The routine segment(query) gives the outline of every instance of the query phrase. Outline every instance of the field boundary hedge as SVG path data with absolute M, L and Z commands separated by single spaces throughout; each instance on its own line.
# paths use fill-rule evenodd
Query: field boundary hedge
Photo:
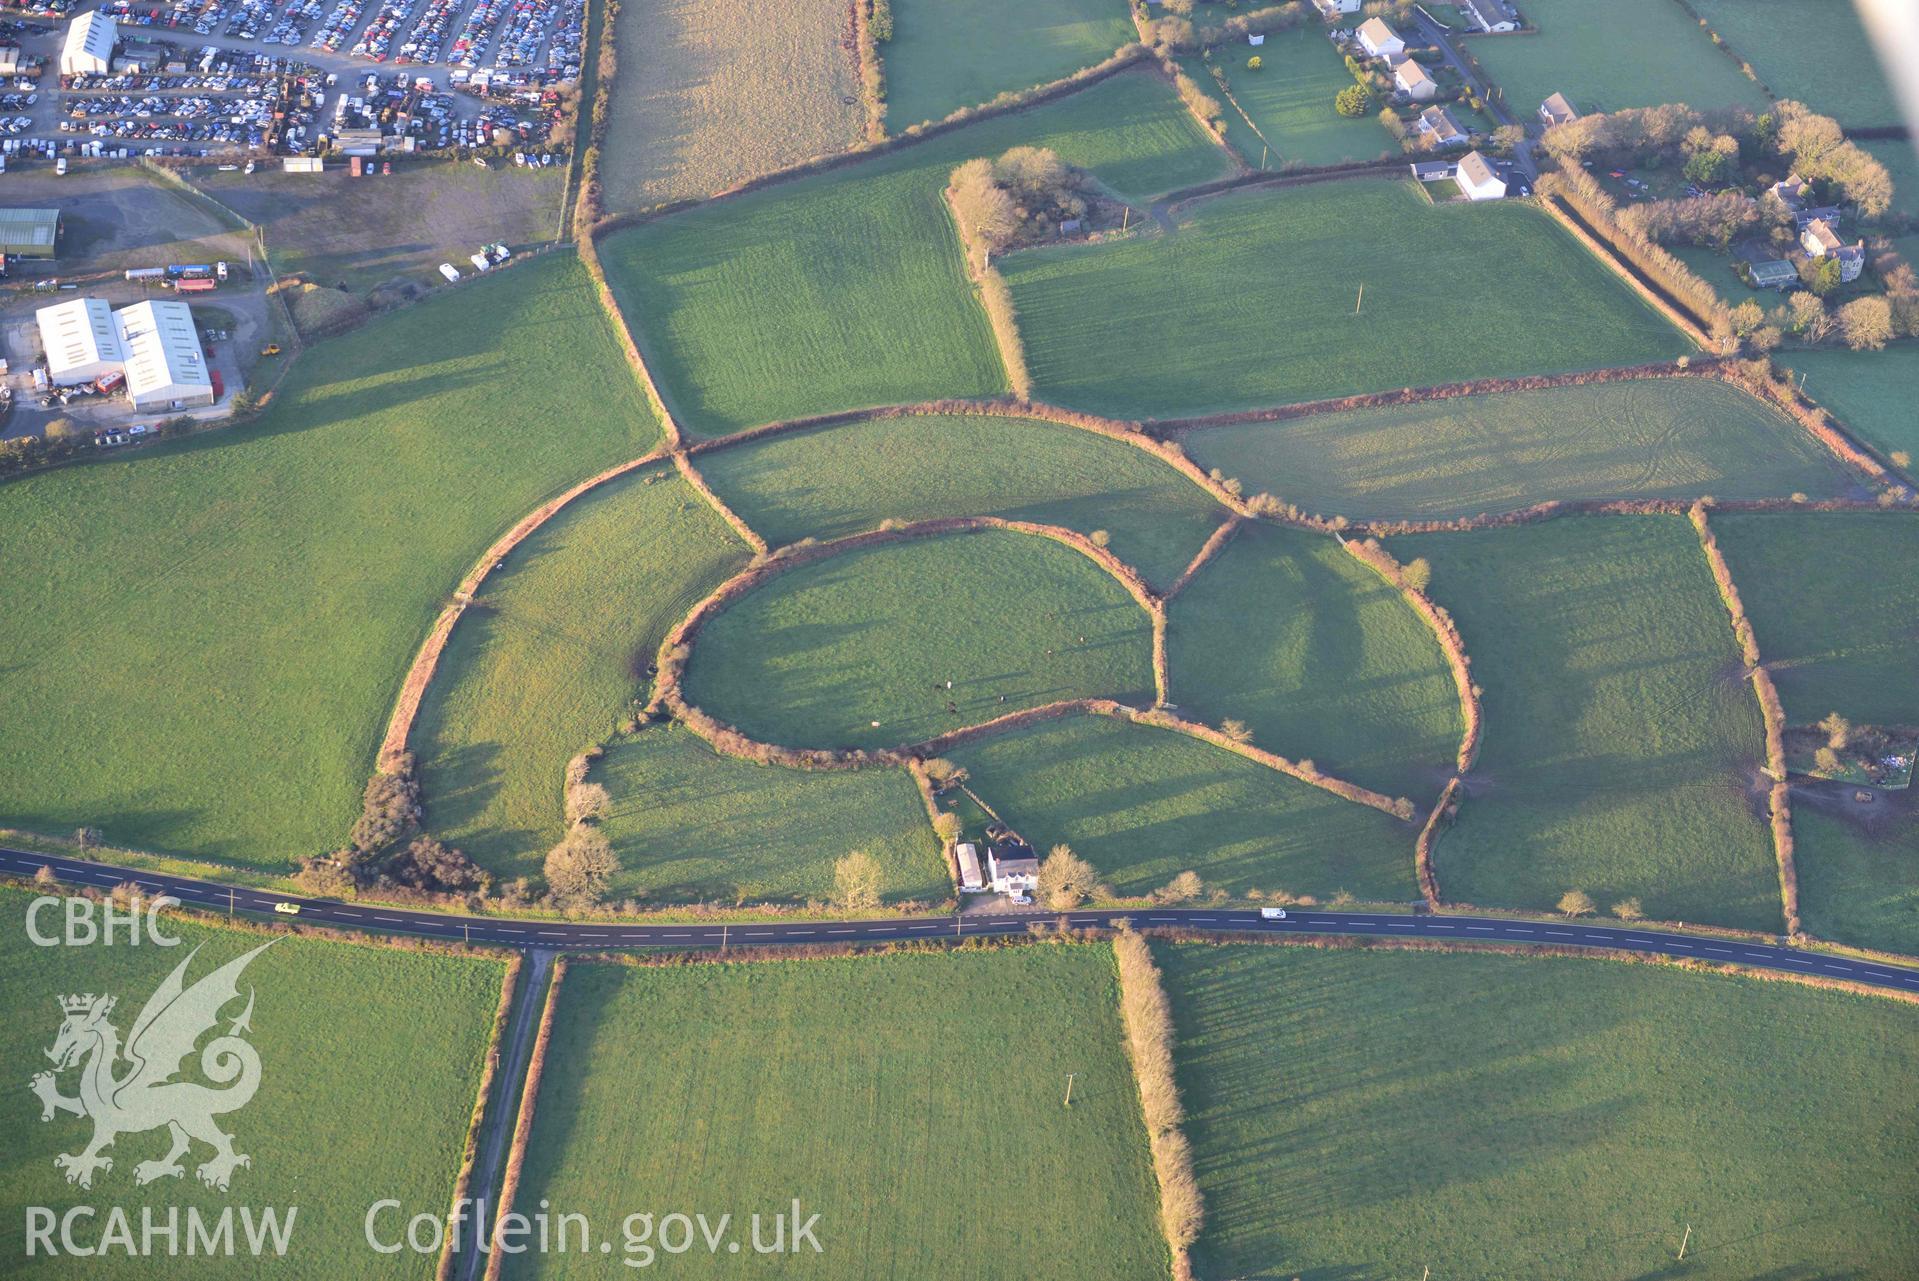
M 471 1185 L 491 1089 L 500 1065 L 502 1044 L 508 1023 L 516 987 L 523 965 L 523 954 L 515 950 L 506 963 L 499 1000 L 469 1124 L 461 1163 L 454 1185 L 447 1223 L 456 1223 L 464 1217 L 464 1204 L 471 1195 Z M 436 1271 L 436 1281 L 450 1281 L 456 1258 L 455 1246 L 459 1233 L 450 1231 L 445 1234 Z
M 1183 591 L 1238 532 L 1247 518 L 1234 512 L 1208 538 L 1196 554 L 1162 596 L 1162 602 L 1169 603 Z
M 1623 253 L 1563 197 L 1548 192 L 1541 195 L 1540 207 L 1636 294 L 1703 351 L 1712 352 L 1719 348 L 1704 326 L 1653 280 L 1624 259 Z
M 456 623 L 473 600 L 482 582 L 513 549 L 578 497 L 624 475 L 667 459 L 666 450 L 656 449 L 640 457 L 620 463 L 578 483 L 528 513 L 491 544 L 456 587 L 452 597 L 429 630 L 403 681 L 377 757 L 377 768 L 387 773 L 407 751 L 407 744 L 425 696 Z
M 1189 1250 L 1204 1222 L 1204 1205 L 1193 1164 L 1191 1146 L 1181 1127 L 1186 1115 L 1175 1077 L 1176 1032 L 1170 1001 L 1146 940 L 1129 929 L 1116 930 L 1112 942 L 1119 989 L 1119 1011 L 1137 1088 L 1159 1195 L 1161 1227 L 1170 1252 L 1171 1273 L 1175 1281 L 1189 1281 L 1193 1274 Z
M 842 168 L 948 133 L 978 121 L 1012 114 L 1062 98 L 1129 69 L 1152 56 L 1142 45 L 1128 44 L 1106 59 L 1062 78 L 981 106 L 962 109 L 937 122 L 913 127 L 870 144 L 819 157 L 746 180 L 710 196 L 675 200 L 646 209 L 615 213 L 597 220 L 582 237 L 595 239 L 698 207 L 731 201 L 763 189 Z
M 885 69 L 878 48 L 878 39 L 873 30 L 872 7 L 876 0 L 849 0 L 854 37 L 861 102 L 864 114 L 862 135 L 865 143 L 876 143 L 886 138 L 885 117 L 887 111 Z M 884 5 L 889 0 L 877 0 Z
M 950 184 L 942 191 L 942 197 L 954 222 L 969 275 L 993 335 L 1008 384 L 1017 400 L 1023 403 L 1030 402 L 1033 388 L 1022 335 L 1018 329 L 1017 312 L 1010 288 L 993 261 L 990 248 L 962 212 Z
M 1150 926 L 1140 931 L 1145 937 L 1174 943 L 1220 947 L 1241 946 L 1296 947 L 1324 950 L 1418 951 L 1505 955 L 1522 958 L 1574 959 L 1657 966 L 1761 982 L 1781 982 L 1919 1005 L 1919 993 L 1815 975 L 1745 966 L 1741 964 L 1604 947 L 1586 948 L 1556 944 L 1343 935 L 1313 935 L 1278 933 L 1201 932 L 1176 927 Z
M 529 1060 L 513 1135 L 508 1152 L 498 1205 L 490 1235 L 492 1242 L 483 1281 L 498 1281 L 507 1255 L 500 1247 L 504 1220 L 513 1211 L 532 1130 L 538 1096 L 552 1036 L 557 1005 L 569 958 L 562 953 L 554 959 L 552 975 L 546 993 L 534 1046 Z
M 1768 670 L 1764 667 L 1755 632 L 1744 607 L 1742 597 L 1710 524 L 1706 504 L 1694 503 L 1688 514 L 1733 629 L 1763 719 L 1766 760 L 1765 771 L 1771 781 L 1768 793 L 1769 828 L 1775 854 L 1786 932 L 1794 938 L 1802 936 L 1787 766 L 1784 743 L 1785 719 L 1783 706 Z
M 1000 517 L 976 516 L 941 518 L 861 532 L 824 543 L 793 544 L 755 562 L 716 587 L 668 631 L 660 646 L 649 714 L 667 713 L 724 755 L 799 769 L 857 769 L 878 766 L 895 767 L 936 756 L 961 743 L 1077 712 L 1107 715 L 1188 735 L 1342 797 L 1409 822 L 1413 816 L 1413 804 L 1353 784 L 1165 710 L 1164 605 L 1133 568 L 1085 536 L 1062 527 Z M 1155 624 L 1155 708 L 1144 710 L 1105 698 L 1070 699 L 1021 710 L 911 744 L 885 749 L 797 748 L 756 740 L 689 701 L 682 685 L 693 645 L 704 626 L 736 601 L 789 570 L 863 548 L 914 539 L 984 530 L 1003 530 L 1047 538 L 1080 553 L 1113 576 Z

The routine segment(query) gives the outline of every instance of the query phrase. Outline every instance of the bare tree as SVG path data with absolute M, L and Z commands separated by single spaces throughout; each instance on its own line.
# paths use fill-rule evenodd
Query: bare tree
M 844 909 L 851 911 L 869 910 L 877 907 L 881 900 L 882 873 L 878 861 L 867 852 L 855 850 L 838 859 L 835 864 L 835 902 Z
M 1568 890 L 1558 901 L 1557 910 L 1566 916 L 1573 917 L 1591 915 L 1595 909 L 1594 901 L 1589 894 L 1578 890 Z
M 1068 845 L 1060 844 L 1054 846 L 1039 867 L 1037 892 L 1049 907 L 1063 910 L 1072 908 L 1103 891 L 1096 870 L 1085 860 L 1076 855 Z
M 618 869 L 617 859 L 607 838 L 595 825 L 581 824 L 573 828 L 546 856 L 544 871 L 549 887 L 555 897 L 564 902 L 594 903 L 604 897 L 612 876 Z

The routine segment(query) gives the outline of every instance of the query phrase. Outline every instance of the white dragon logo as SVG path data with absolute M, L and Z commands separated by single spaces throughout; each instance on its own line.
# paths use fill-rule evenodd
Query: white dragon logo
M 205 1185 L 226 1191 L 235 1168 L 251 1165 L 249 1156 L 233 1151 L 233 1138 L 216 1125 L 215 1116 L 241 1109 L 255 1094 L 261 1077 L 259 1054 L 241 1035 L 249 1030 L 254 1001 L 249 988 L 246 1007 L 223 1035 L 211 1040 L 200 1053 L 200 1073 L 223 1089 L 174 1078 L 202 1035 L 218 1023 L 221 1009 L 239 996 L 237 977 L 271 942 L 240 956 L 187 987 L 183 978 L 197 947 L 160 984 L 137 1016 L 124 1047 L 109 1017 L 117 1001 L 113 996 L 88 994 L 59 998 L 64 1020 L 48 1056 L 56 1066 L 33 1077 L 28 1086 L 41 1100 L 43 1122 L 62 1112 L 93 1119 L 96 1131 L 82 1151 L 53 1158 L 69 1182 L 88 1189 L 96 1171 L 112 1171 L 113 1160 L 101 1154 L 122 1133 L 136 1133 L 167 1126 L 172 1146 L 163 1159 L 142 1161 L 135 1167 L 136 1184 L 185 1173 L 180 1161 L 196 1139 L 214 1149 L 213 1157 L 196 1168 Z M 61 1095 L 55 1076 L 80 1064 L 78 1097 Z M 115 1074 L 122 1059 L 130 1066 Z

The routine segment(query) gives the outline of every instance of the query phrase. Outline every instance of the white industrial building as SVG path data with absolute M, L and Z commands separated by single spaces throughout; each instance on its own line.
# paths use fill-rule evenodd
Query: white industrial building
M 60 58 L 61 75 L 104 75 L 110 72 L 112 55 L 117 39 L 117 24 L 114 19 L 96 10 L 84 14 L 72 21 L 67 31 Z
M 137 411 L 157 411 L 214 404 L 213 381 L 189 305 L 178 301 L 145 301 L 113 312 L 103 299 L 77 299 L 38 310 L 36 317 L 47 360 L 50 382 L 60 387 L 92 383 L 113 374 L 124 374 L 129 399 Z
M 121 369 L 124 362 L 120 338 L 108 303 L 102 299 L 82 298 L 39 309 L 36 316 L 42 346 L 46 356 L 50 383 L 56 386 L 75 386 L 89 383 Z
M 215 398 L 210 374 L 188 303 L 148 300 L 122 309 L 113 315 L 124 355 L 128 395 L 135 408 L 142 411 L 213 404 Z

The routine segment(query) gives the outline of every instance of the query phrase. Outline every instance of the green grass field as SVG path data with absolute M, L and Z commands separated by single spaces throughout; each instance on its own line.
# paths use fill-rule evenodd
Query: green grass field
M 0 493 L 0 558 L 9 578 L 0 642 L 11 672 L 0 684 L 0 819 L 24 827 L 63 833 L 86 823 L 120 843 L 282 869 L 345 838 L 402 676 L 448 591 L 496 535 L 554 491 L 656 444 L 659 436 L 581 271 L 568 255 L 554 255 L 504 271 L 308 351 L 264 417 L 247 426 L 9 482 Z
M 1120 416 L 1182 416 L 1488 376 L 1547 372 L 1658 359 L 1684 350 L 1681 337 L 1537 210 L 1514 204 L 1430 206 L 1410 181 L 1355 180 L 1224 195 L 1178 211 L 1179 229 L 1111 243 L 1024 250 L 1001 262 L 1019 309 L 1030 367 L 1039 395 L 1070 406 Z M 1366 286 L 1362 315 L 1353 315 L 1360 283 Z
M 1310 758 L 1332 774 L 1393 795 L 1428 802 L 1451 773 L 1462 730 L 1456 689 L 1433 634 L 1398 592 L 1328 538 L 1274 526 L 1248 525 L 1173 603 L 1168 624 L 1172 698 L 1186 714 L 1214 725 L 1233 717 L 1248 724 L 1258 745 L 1295 759 Z
M 1772 673 L 1791 721 L 1810 724 L 1835 710 L 1862 724 L 1919 725 L 1919 541 L 1919 516 L 1902 513 L 1752 513 L 1717 516 L 1713 523 L 1755 629 L 1762 658 Z
M 834 861 L 857 848 L 880 862 L 886 899 L 937 902 L 950 898 L 953 885 L 914 784 L 904 770 L 806 771 L 754 764 L 718 754 L 688 730 L 669 724 L 615 740 L 591 777 L 609 788 L 613 806 L 604 826 L 623 867 L 611 890 L 615 898 L 643 894 L 646 901 L 823 901 L 834 895 Z
M 1831 1277 L 1886 1281 L 1908 1276 L 1918 1250 L 1919 1120 L 1907 1091 L 1919 1011 L 1889 1001 L 1776 983 L 1587 959 L 1194 945 L 1158 947 L 1179 1029 L 1178 1075 L 1209 1220 L 1193 1253 L 1199 1277 L 1404 1278 L 1437 1277 L 1698 1278 L 1704 1281 Z M 1689 1223 L 1686 1264 L 1673 1262 Z
M 1755 696 L 1743 679 L 1729 621 L 1690 525 L 1676 517 L 1562 518 L 1545 524 L 1390 540 L 1398 558 L 1428 557 L 1433 567 L 1432 595 L 1457 618 L 1483 697 L 1485 737 L 1457 823 L 1441 840 L 1435 857 L 1442 896 L 1484 906 L 1550 909 L 1567 890 L 1585 890 L 1603 910 L 1622 898 L 1640 897 L 1648 917 L 1777 931 L 1782 920 L 1776 869 L 1755 780 L 1763 754 L 1763 730 Z
M 1041 1259 L 1046 1277 L 1059 1279 L 1163 1276 L 1167 1267 L 1136 1084 L 1122 1048 L 1112 956 L 1106 947 L 1076 946 L 652 969 L 576 966 L 566 978 L 521 1190 L 531 1205 L 544 1198 L 609 1226 L 634 1210 L 732 1213 L 737 1238 L 750 1242 L 749 1216 L 787 1211 L 795 1197 L 817 1222 L 819 1250 L 775 1261 L 750 1252 L 659 1256 L 675 1275 L 798 1275 L 847 1279 L 948 1275 L 1025 1281 Z M 528 1254 L 507 1269 L 510 1277 L 605 1277 L 606 1258 Z M 1074 1074 L 1072 1108 L 1060 1106 L 1067 1073 Z M 632 1080 L 633 1064 L 646 1064 L 644 1089 Z
M 1056 843 L 1070 844 L 1121 895 L 1147 894 L 1188 869 L 1237 896 L 1251 890 L 1329 897 L 1343 890 L 1369 902 L 1409 901 L 1416 896 L 1412 852 L 1416 828 L 1205 743 L 1171 732 L 1093 715 L 1050 722 L 968 744 L 950 755 L 971 773 L 971 787 L 1042 854 Z
M 1898 124 L 1901 117 L 1877 57 L 1853 6 L 1845 0 L 1818 0 L 1811 4 L 1789 0 L 1691 0 L 1694 9 L 1779 97 L 1798 100 L 1850 127 Z
M 1137 36 L 1123 6 L 1107 0 L 984 0 L 961 7 L 934 0 L 903 0 L 891 6 L 894 22 L 893 38 L 879 47 L 886 75 L 888 130 L 896 134 L 919 122 L 941 119 L 957 109 L 987 102 L 1003 93 L 1046 83 L 1103 60 Z
M 1225 514 L 1203 490 L 1146 452 L 1087 432 L 1034 420 L 945 415 L 872 420 L 781 436 L 700 457 L 701 473 L 744 520 L 776 546 L 807 536 L 833 538 L 875 527 L 883 520 L 990 514 L 1065 526 L 1088 535 L 1104 528 L 1111 536 L 1111 550 L 1162 589 L 1176 579 Z
M 1196 429 L 1182 439 L 1200 465 L 1240 478 L 1251 491 L 1270 491 L 1308 510 L 1365 519 L 1438 519 L 1517 510 L 1546 500 L 1785 496 L 1796 491 L 1819 497 L 1842 497 L 1854 483 L 1850 473 L 1790 419 L 1733 386 L 1698 378 L 1570 386 L 1319 415 L 1297 420 Z
M 362 1222 L 375 1199 L 400 1198 L 408 1209 L 379 1223 L 388 1236 L 415 1212 L 445 1215 L 458 1171 L 504 975 L 499 962 L 281 937 L 246 968 L 220 1028 L 240 1013 L 248 991 L 255 997 L 249 1038 L 261 1062 L 259 1090 L 245 1107 L 218 1119 L 252 1165 L 236 1170 L 226 1194 L 202 1186 L 194 1170 L 212 1151 L 196 1142 L 182 1177 L 136 1186 L 135 1165 L 166 1155 L 165 1129 L 123 1133 L 108 1151 L 114 1167 L 96 1175 L 90 1190 L 69 1185 L 54 1164 L 55 1154 L 79 1152 L 93 1133 L 91 1122 L 62 1112 L 45 1124 L 27 1079 L 50 1066 L 44 1054 L 62 1026 L 58 997 L 85 992 L 112 994 L 119 1001 L 109 1020 L 126 1038 L 148 997 L 193 948 L 201 948 L 184 979 L 189 984 L 268 940 L 253 932 L 163 921 L 181 946 L 117 946 L 37 947 L 26 935 L 27 891 L 0 889 L 0 958 L 9 977 L 0 1006 L 10 1027 L 0 1057 L 10 1088 L 0 1093 L 0 1135 L 9 1156 L 0 1170 L 0 1195 L 10 1207 L 98 1206 L 96 1218 L 75 1220 L 81 1243 L 99 1239 L 110 1206 L 125 1209 L 138 1241 L 143 1208 L 164 1225 L 170 1206 L 180 1213 L 179 1257 L 167 1258 L 165 1238 L 155 1238 L 158 1258 L 130 1258 L 115 1249 L 79 1264 L 71 1258 L 25 1257 L 24 1215 L 17 1208 L 0 1223 L 0 1248 L 13 1278 L 247 1278 L 266 1270 L 253 1258 L 185 1258 L 188 1207 L 212 1221 L 227 1207 L 296 1209 L 288 1252 L 269 1269 L 274 1275 L 328 1281 L 340 1277 L 430 1277 L 434 1256 L 376 1254 L 366 1245 Z M 69 1069 L 57 1081 L 64 1095 L 74 1095 L 80 1073 Z M 204 1082 L 196 1054 L 188 1059 L 181 1077 Z M 60 931 L 57 909 L 38 918 L 41 931 Z
M 720 435 L 757 423 L 866 406 L 948 396 L 990 396 L 1005 390 L 1004 375 L 983 314 L 971 291 L 941 191 L 956 164 L 1022 144 L 1049 146 L 1126 194 L 1144 196 L 1220 176 L 1227 162 L 1159 78 L 1131 72 L 1035 110 L 995 119 L 866 161 L 628 229 L 606 238 L 602 250 L 619 299 L 687 428 L 697 435 Z
M 1524 16 L 1539 29 L 1538 34 L 1471 41 L 1470 52 L 1520 120 L 1532 122 L 1539 104 L 1554 92 L 1563 92 L 1581 114 L 1682 102 L 1701 109 L 1742 106 L 1761 111 L 1770 103 L 1763 91 L 1740 71 L 1735 62 L 1713 46 L 1707 33 L 1673 0 L 1610 0 L 1600 5 L 1581 0 L 1533 0 Z
M 1851 945 L 1919 955 L 1919 861 L 1912 852 L 1919 847 L 1919 823 L 1910 794 L 1884 793 L 1872 808 L 1879 810 L 1870 826 L 1842 817 L 1810 799 L 1802 785 L 1793 802 L 1795 857 L 1803 926 L 1816 937 Z
M 667 465 L 632 474 L 578 500 L 526 541 L 484 582 L 479 603 L 459 621 L 422 710 L 413 741 L 419 760 L 429 829 L 502 877 L 537 872 L 541 856 L 563 835 L 562 772 L 568 758 L 611 733 L 633 699 L 646 695 L 645 670 L 669 626 L 747 559 L 747 550 L 698 494 Z
M 1255 128 L 1223 99 L 1229 140 L 1253 166 L 1259 166 L 1266 146 L 1265 167 L 1316 166 L 1373 160 L 1386 153 L 1397 153 L 1397 145 L 1372 116 L 1352 118 L 1339 115 L 1332 104 L 1336 95 L 1353 82 L 1338 51 L 1327 41 L 1317 22 L 1268 35 L 1265 44 L 1254 51 L 1239 40 L 1216 49 L 1211 63 L 1224 69 L 1230 91 Z M 1207 62 L 1188 56 L 1181 64 L 1207 93 L 1220 97 Z M 1247 68 L 1247 60 L 1256 54 L 1263 62 L 1258 71 Z
M 1919 420 L 1911 411 L 1913 386 L 1919 385 L 1919 346 L 1903 344 L 1879 352 L 1834 349 L 1792 351 L 1780 361 L 1795 377 L 1804 376 L 1806 393 L 1824 405 L 1853 432 L 1888 456 L 1900 452 L 1906 456 L 1905 475 L 1919 480 L 1913 461 L 1919 458 Z
M 1144 611 L 1104 570 L 1072 549 L 1035 535 L 989 530 L 865 547 L 791 570 L 738 601 L 707 624 L 694 643 L 687 679 L 688 699 L 755 738 L 789 746 L 878 748 L 911 743 L 1030 706 L 1077 697 L 1151 698 L 1150 627 Z

